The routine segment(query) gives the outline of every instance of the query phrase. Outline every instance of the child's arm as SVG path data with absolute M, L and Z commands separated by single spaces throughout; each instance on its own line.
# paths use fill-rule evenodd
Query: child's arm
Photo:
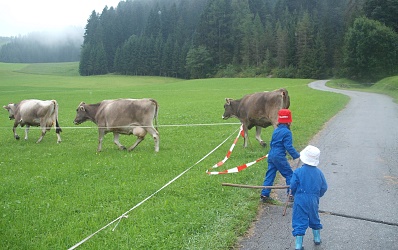
M 290 182 L 290 187 L 291 195 L 293 195 L 294 196 L 296 192 L 299 182 L 299 180 L 296 174 L 296 170 L 295 173 L 294 171 L 291 179 Z
M 325 193 L 326 192 L 328 187 L 327 184 L 326 180 L 322 172 L 321 173 L 322 185 L 320 191 L 320 197 L 322 197 Z
M 293 142 L 292 133 L 289 131 L 285 136 L 283 140 L 283 142 L 284 146 L 287 151 L 291 156 L 294 159 L 296 159 L 300 157 L 300 155 L 293 146 Z

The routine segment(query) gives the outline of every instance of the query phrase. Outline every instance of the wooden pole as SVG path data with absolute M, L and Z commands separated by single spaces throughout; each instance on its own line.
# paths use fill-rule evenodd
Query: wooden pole
M 244 188 L 261 189 L 286 189 L 290 187 L 288 186 L 258 186 L 246 185 L 238 184 L 226 183 L 222 183 L 222 186 L 228 186 Z
M 285 205 L 283 215 L 284 217 L 286 215 L 286 211 L 289 203 L 289 198 L 291 193 L 290 190 L 287 196 L 287 199 Z

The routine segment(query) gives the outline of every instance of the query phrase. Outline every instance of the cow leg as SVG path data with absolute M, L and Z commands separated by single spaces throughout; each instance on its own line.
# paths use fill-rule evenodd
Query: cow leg
M 27 140 L 28 140 L 28 134 L 30 127 L 29 125 L 26 125 L 25 131 L 25 135 L 24 139 Z
M 151 134 L 154 140 L 155 144 L 155 152 L 159 152 L 159 147 L 160 139 L 158 131 L 153 127 L 149 127 L 144 129 L 149 133 L 150 134 Z
M 137 139 L 135 143 L 129 148 L 128 147 L 128 151 L 132 151 L 138 144 L 144 140 L 144 138 L 142 137 L 137 137 Z
M 98 132 L 99 130 L 99 134 L 98 145 L 97 152 L 101 152 L 102 148 L 102 142 L 105 134 L 105 130 L 103 129 L 99 129 Z
M 126 150 L 126 147 L 121 144 L 119 140 L 119 135 L 121 134 L 114 132 L 113 131 L 114 139 L 114 143 L 120 148 L 118 149 L 125 150 Z
M 43 128 L 42 126 L 42 132 L 40 137 L 36 143 L 40 143 L 45 135 L 47 130 L 48 129 L 44 126 Z
M 61 143 L 61 138 L 59 133 L 56 133 L 57 137 L 57 143 Z
M 40 137 L 36 143 L 40 143 L 45 135 L 47 131 L 49 131 L 51 128 L 51 126 L 47 127 L 47 123 L 46 121 L 42 119 L 40 123 L 41 131 L 42 132 Z M 28 124 L 27 127 L 28 129 Z
M 261 137 L 261 131 L 262 127 L 258 126 L 256 126 L 256 139 L 260 144 L 261 146 L 266 147 L 267 145 L 267 143 L 262 140 Z
M 147 132 L 146 130 L 141 127 L 136 127 L 133 129 L 133 133 L 136 137 L 137 135 L 137 139 L 135 143 L 128 149 L 128 151 L 132 151 L 139 143 L 143 141 Z
M 20 138 L 18 134 L 16 133 L 16 129 L 18 125 L 18 123 L 14 123 L 13 130 L 14 138 L 17 140 L 21 139 Z
M 243 124 L 244 139 L 244 143 L 243 147 L 245 148 L 247 147 L 248 139 L 248 128 L 244 125 Z

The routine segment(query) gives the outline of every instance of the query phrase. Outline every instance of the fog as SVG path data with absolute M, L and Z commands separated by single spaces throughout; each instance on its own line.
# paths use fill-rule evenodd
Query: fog
M 0 0 L 0 36 L 5 37 L 13 37 L 21 35 L 26 35 L 32 32 L 58 29 L 62 27 L 74 26 L 78 26 L 84 27 L 93 9 L 100 14 L 105 6 L 112 7 L 110 6 L 116 7 L 120 0 L 69 0 L 65 1 L 51 0 Z
M 66 43 L 71 44 L 76 46 L 80 46 L 83 42 L 84 28 L 80 27 L 71 26 L 69 27 L 57 30 L 47 31 L 36 32 L 32 32 L 24 36 L 17 37 L 24 40 L 34 41 L 46 46 L 52 47 L 61 45 Z

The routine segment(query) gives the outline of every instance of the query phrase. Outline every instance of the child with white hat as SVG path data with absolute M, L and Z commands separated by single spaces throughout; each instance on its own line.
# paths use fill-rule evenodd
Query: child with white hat
M 304 164 L 299 168 L 294 171 L 290 183 L 291 194 L 295 197 L 293 206 L 292 223 L 293 230 L 292 233 L 296 240 L 295 250 L 299 250 L 303 249 L 302 244 L 305 233 L 309 226 L 312 230 L 315 244 L 318 245 L 321 243 L 320 234 L 320 229 L 322 229 L 318 212 L 319 206 L 319 200 L 327 190 L 327 182 L 321 170 L 317 167 L 319 163 L 320 150 L 314 146 L 310 145 L 300 152 L 300 159 Z

